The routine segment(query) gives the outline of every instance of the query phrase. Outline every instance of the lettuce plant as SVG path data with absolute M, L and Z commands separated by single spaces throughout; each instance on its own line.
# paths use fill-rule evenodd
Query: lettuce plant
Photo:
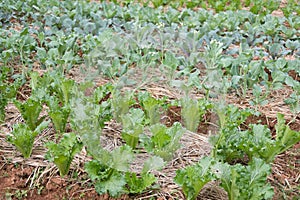
M 196 199 L 204 185 L 211 181 L 219 181 L 222 188 L 226 191 L 228 195 L 228 199 L 232 200 L 265 199 L 271 199 L 274 193 L 272 187 L 268 182 L 266 185 L 267 177 L 271 170 L 270 165 L 266 163 L 261 159 L 255 158 L 250 162 L 246 165 L 237 164 L 231 165 L 225 162 L 218 161 L 210 156 L 201 158 L 195 165 L 191 165 L 186 167 L 182 169 L 177 170 L 174 180 L 178 185 L 182 187 L 185 197 L 192 200 Z
M 138 143 L 140 134 L 143 133 L 144 125 L 143 127 L 144 116 L 144 112 L 140 109 L 131 109 L 130 108 L 129 113 L 126 114 L 121 116 L 123 128 L 122 133 L 122 138 L 125 140 L 126 144 L 135 149 Z
M 270 134 L 266 135 L 267 138 L 261 138 L 261 136 L 259 133 L 260 129 L 252 129 L 255 133 L 255 141 L 259 141 L 259 143 L 264 143 L 264 146 L 262 146 L 261 151 L 258 151 L 259 156 L 265 160 L 268 163 L 272 162 L 275 158 L 275 156 L 280 154 L 284 152 L 300 141 L 300 132 L 298 131 L 291 130 L 284 119 L 284 115 L 279 113 L 277 115 L 277 124 L 275 125 L 276 131 L 276 136 L 275 140 L 272 140 Z M 257 131 L 258 133 L 255 132 Z
M 180 123 L 176 122 L 175 122 L 172 127 L 168 128 L 164 125 L 160 124 L 156 124 L 150 127 L 150 132 L 151 130 L 152 135 L 151 137 L 145 136 L 141 139 L 145 148 L 148 152 L 151 152 L 158 156 L 162 157 L 162 158 L 167 161 L 172 160 L 174 152 L 180 148 L 180 140 L 185 130 L 181 125 Z
M 40 132 L 48 126 L 49 122 L 50 121 L 44 121 L 38 125 L 34 131 L 32 131 L 30 127 L 26 124 L 15 124 L 13 128 L 12 135 L 7 136 L 7 140 L 11 143 L 16 146 L 17 150 L 21 152 L 24 158 L 29 158 L 32 152 L 32 150 L 35 138 Z
M 67 79 L 58 75 L 56 76 L 58 77 L 54 77 L 54 82 L 51 84 L 54 86 L 52 86 L 55 93 L 60 100 L 63 105 L 65 105 L 69 104 L 70 98 L 71 100 L 72 89 L 75 85 L 75 81 L 71 79 Z
M 215 143 L 212 155 L 220 159 L 230 163 L 239 160 L 243 160 L 246 156 L 250 161 L 256 158 L 263 159 L 266 163 L 270 163 L 274 160 L 275 156 L 285 151 L 291 147 L 295 144 L 300 141 L 300 132 L 294 131 L 290 129 L 288 125 L 285 124 L 284 118 L 282 114 L 277 114 L 276 134 L 276 138 L 272 139 L 270 130 L 264 125 L 256 124 L 250 125 L 251 130 L 242 131 L 238 129 L 229 129 L 221 130 L 220 135 L 224 135 L 217 146 Z
M 240 164 L 230 165 L 227 163 L 218 162 L 210 167 L 214 173 L 216 180 L 220 180 L 221 182 L 220 186 L 224 188 L 228 195 L 228 200 L 247 200 L 252 199 L 250 200 L 261 199 L 271 199 L 274 193 L 272 188 L 270 184 L 266 182 L 271 169 L 270 165 L 266 163 L 262 160 L 258 158 L 254 158 L 248 165 L 244 166 Z
M 149 125 L 153 125 L 160 122 L 160 118 L 161 118 L 160 114 L 160 109 L 162 101 L 162 100 L 154 98 L 148 92 L 146 93 L 139 93 L 139 94 L 138 98 L 141 105 L 144 109 L 146 113 L 146 116 L 149 121 Z
M 196 199 L 201 190 L 204 186 L 206 184 L 211 181 L 215 178 L 213 173 L 211 169 L 211 165 L 213 164 L 213 159 L 209 157 L 204 157 L 198 162 L 194 165 L 192 165 L 188 166 L 183 169 L 181 169 L 177 170 L 176 175 L 174 179 L 175 183 L 182 187 L 183 191 L 184 194 L 187 199 L 190 200 Z
M 65 132 L 66 125 L 68 121 L 69 115 L 71 110 L 69 106 L 68 105 L 60 106 L 59 104 L 59 100 L 55 98 L 50 98 L 47 102 L 49 109 L 48 113 L 53 123 L 57 133 L 62 134 Z
M 291 130 L 284 120 L 284 114 L 277 114 L 276 137 L 272 140 L 271 132 L 266 126 L 259 124 L 254 124 L 250 125 L 250 130 L 241 131 L 239 127 L 242 122 L 252 113 L 246 110 L 240 111 L 235 107 L 229 106 L 218 110 L 221 122 L 221 129 L 219 134 L 210 138 L 213 148 L 211 155 L 207 158 L 203 158 L 195 165 L 184 168 L 186 169 L 178 170 L 174 181 L 183 188 L 184 193 L 188 199 L 196 199 L 196 198 L 204 184 L 212 180 L 220 181 L 220 185 L 228 194 L 228 198 L 231 200 L 239 199 L 243 200 L 250 199 L 272 199 L 274 193 L 270 184 L 266 183 L 267 177 L 271 171 L 270 163 L 274 160 L 275 156 L 285 151 L 292 146 L 300 141 L 300 132 Z M 203 168 L 197 166 L 206 162 L 205 166 L 210 168 L 206 170 L 212 175 L 207 179 L 208 173 L 203 173 Z
M 68 174 L 70 167 L 72 161 L 75 155 L 76 154 L 81 151 L 81 150 L 83 146 L 82 142 L 79 141 L 75 133 L 64 133 L 63 137 L 59 143 L 57 144 L 53 142 L 52 141 L 47 143 L 46 146 L 48 149 L 46 156 L 47 159 L 54 162 L 57 167 L 58 167 L 60 174 L 62 177 Z
M 149 172 L 152 170 L 158 170 L 162 168 L 164 164 L 162 158 L 154 156 L 155 157 L 151 157 L 145 161 L 142 171 L 138 174 L 130 171 L 129 166 L 129 162 L 133 161 L 133 154 L 129 146 L 122 146 L 115 149 L 111 152 L 101 149 L 98 150 L 100 156 L 98 156 L 97 160 L 93 160 L 85 164 L 85 169 L 91 179 L 94 183 L 96 191 L 101 194 L 109 193 L 112 197 L 116 197 L 126 193 L 133 194 L 138 194 L 143 192 L 153 184 L 157 180 L 155 176 Z
M 158 170 L 162 168 L 164 164 L 164 162 L 162 158 L 155 156 L 153 156 L 146 160 L 143 167 L 142 172 L 141 172 L 138 177 L 137 173 L 133 172 L 127 172 L 125 175 L 126 184 L 127 192 L 130 194 L 140 194 L 144 192 L 147 188 L 151 187 L 152 184 L 156 182 L 157 178 L 149 171 L 154 170 Z
M 48 113 L 53 123 L 56 130 L 59 134 L 61 134 L 65 132 L 66 126 L 70 112 L 70 108 L 66 107 L 62 107 L 61 109 L 54 110 L 50 110 L 49 113 Z
M 96 160 L 88 161 L 85 165 L 85 170 L 88 174 L 91 179 L 94 183 L 95 189 L 97 193 L 102 194 L 109 193 L 110 196 L 115 197 L 119 196 L 124 193 L 125 193 L 125 191 L 124 187 L 126 183 L 125 178 L 121 172 L 112 168 L 111 168 L 106 165 L 100 163 Z
M 127 146 L 122 146 L 115 149 L 111 152 L 100 148 L 96 150 L 87 149 L 90 151 L 88 152 L 95 151 L 91 153 L 95 159 L 85 164 L 85 169 L 91 179 L 94 183 L 96 191 L 100 194 L 108 193 L 114 197 L 118 196 L 121 194 L 125 193 L 125 188 L 126 182 L 124 173 L 129 172 L 129 164 L 133 159 L 133 155 L 132 151 L 130 147 L 126 145 Z
M 39 124 L 41 124 L 44 119 L 46 116 L 39 118 L 40 113 L 42 110 L 42 104 L 39 100 L 35 100 L 33 97 L 29 97 L 24 103 L 22 103 L 16 100 L 13 101 L 16 107 L 17 107 L 28 126 L 33 132 Z
M 133 103 L 134 102 L 132 98 L 131 94 L 128 93 L 124 94 L 120 94 L 122 93 L 118 90 L 115 90 L 114 94 L 113 92 L 113 97 L 111 101 L 112 105 L 112 109 L 114 117 L 115 118 L 117 122 L 121 122 L 121 116 L 127 113 L 130 107 Z
M 182 110 L 181 108 L 181 113 L 184 123 L 185 127 L 189 130 L 193 132 L 195 132 L 197 131 L 200 120 L 200 118 L 202 114 L 200 111 L 200 107 L 198 101 L 187 97 L 181 100 Z

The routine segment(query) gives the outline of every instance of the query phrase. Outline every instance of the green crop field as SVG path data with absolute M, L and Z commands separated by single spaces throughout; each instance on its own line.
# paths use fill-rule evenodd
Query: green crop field
M 113 1 L 55 0 L 1 0 L 0 8 L 0 199 L 189 199 L 209 199 L 250 200 L 279 199 L 300 200 L 300 2 L 296 0 L 246 0 L 242 1 L 206 0 L 185 1 L 181 0 Z

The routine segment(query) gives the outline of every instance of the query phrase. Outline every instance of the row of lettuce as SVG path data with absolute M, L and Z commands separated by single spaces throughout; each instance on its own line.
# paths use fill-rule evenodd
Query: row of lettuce
M 7 138 L 25 158 L 30 158 L 34 146 L 35 138 L 45 130 L 51 124 L 55 131 L 55 137 L 51 137 L 43 144 L 47 150 L 46 158 L 57 166 L 61 176 L 67 175 L 75 155 L 85 147 L 93 161 L 85 162 L 85 169 L 94 183 L 96 190 L 99 194 L 108 193 L 112 196 L 118 196 L 122 194 L 140 194 L 152 188 L 157 188 L 157 179 L 152 171 L 161 170 L 169 162 L 177 156 L 176 151 L 182 147 L 181 139 L 187 131 L 197 131 L 200 122 L 204 120 L 203 116 L 208 112 L 215 112 L 219 118 L 219 130 L 217 134 L 210 137 L 210 142 L 213 148 L 210 155 L 201 158 L 198 162 L 177 171 L 174 180 L 182 189 L 187 199 L 195 199 L 205 184 L 211 181 L 218 180 L 227 193 L 230 199 L 271 199 L 273 195 L 272 187 L 266 181 L 271 172 L 271 164 L 274 160 L 275 156 L 287 150 L 300 141 L 300 132 L 291 130 L 285 121 L 283 114 L 278 114 L 276 128 L 276 138 L 272 138 L 271 130 L 266 126 L 259 124 L 250 124 L 248 130 L 242 130 L 241 126 L 249 116 L 259 114 L 255 111 L 250 109 L 243 110 L 231 105 L 226 105 L 220 101 L 215 103 L 205 98 L 196 100 L 185 96 L 180 99 L 171 102 L 166 98 L 156 99 L 147 92 L 123 91 L 109 83 L 97 87 L 90 82 L 78 83 L 54 71 L 47 71 L 42 77 L 36 72 L 30 72 L 30 86 L 33 92 L 28 99 L 22 102 L 13 97 L 6 99 L 17 107 L 24 121 L 14 125 L 13 130 Z M 105 149 L 101 135 L 106 123 L 111 123 L 111 119 L 121 124 L 121 145 L 112 150 Z M 183 125 L 179 122 L 175 122 L 171 126 L 167 126 L 160 121 L 165 112 L 171 105 L 180 107 Z M 140 172 L 133 172 L 130 167 L 142 149 L 148 155 Z M 87 95 L 86 90 L 92 87 L 96 88 L 91 94 Z M 65 128 L 69 122 L 70 128 Z M 13 85 L 9 90 L 14 91 Z M 40 116 L 43 109 L 44 116 Z

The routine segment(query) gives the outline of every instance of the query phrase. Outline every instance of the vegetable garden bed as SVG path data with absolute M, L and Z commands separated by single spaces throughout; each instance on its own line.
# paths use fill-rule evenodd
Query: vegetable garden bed
M 26 0 L 20 1 L 3 0 L 0 4 L 0 128 L 0 199 L 231 199 L 300 199 L 300 162 L 300 6 L 298 1 L 211 1 L 93 1 Z

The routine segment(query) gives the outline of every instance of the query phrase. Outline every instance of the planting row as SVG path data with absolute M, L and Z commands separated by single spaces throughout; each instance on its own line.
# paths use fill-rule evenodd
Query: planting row
M 11 133 L 7 138 L 25 158 L 30 158 L 35 139 L 50 123 L 54 126 L 56 133 L 54 141 L 49 141 L 44 144 L 48 151 L 45 157 L 57 166 L 61 176 L 67 175 L 74 156 L 85 146 L 92 160 L 85 164 L 85 170 L 89 175 L 94 184 L 96 190 L 99 194 L 108 193 L 112 196 L 118 196 L 125 193 L 132 194 L 139 194 L 154 186 L 157 179 L 151 171 L 163 169 L 166 163 L 176 157 L 176 151 L 181 148 L 180 140 L 187 130 L 196 131 L 206 112 L 216 112 L 219 118 L 219 130 L 217 134 L 210 137 L 210 142 L 213 148 L 210 156 L 201 158 L 198 163 L 177 171 L 174 181 L 181 186 L 187 199 L 195 199 L 204 185 L 213 180 L 220 180 L 220 186 L 224 188 L 230 199 L 271 199 L 273 195 L 272 187 L 266 183 L 267 177 L 270 173 L 270 165 L 273 161 L 275 156 L 285 151 L 300 141 L 300 132 L 293 131 L 286 124 L 282 114 L 278 114 L 276 129 L 276 138 L 272 139 L 271 131 L 265 126 L 260 124 L 251 124 L 249 130 L 243 130 L 239 127 L 251 115 L 259 114 L 251 109 L 241 110 L 236 107 L 219 102 L 213 103 L 206 99 L 192 99 L 187 96 L 170 103 L 166 98 L 156 99 L 147 92 L 133 92 L 123 91 L 111 84 L 106 84 L 95 88 L 92 94 L 86 96 L 85 90 L 93 85 L 87 82 L 79 84 L 54 72 L 46 72 L 41 78 L 37 72 L 31 72 L 30 77 L 31 96 L 25 101 L 21 102 L 14 97 L 7 98 L 8 102 L 12 101 L 23 117 L 24 123 L 15 124 Z M 103 148 L 100 137 L 105 123 L 113 120 L 122 125 L 121 137 L 124 144 L 110 151 Z M 177 122 L 168 127 L 160 122 L 163 112 L 171 105 L 180 106 L 183 123 Z M 137 173 L 130 170 L 130 165 L 141 149 L 145 150 L 150 156 L 145 162 L 141 171 Z M 47 115 L 40 116 L 42 108 L 46 109 Z M 70 123 L 71 131 L 66 132 L 66 123 Z

